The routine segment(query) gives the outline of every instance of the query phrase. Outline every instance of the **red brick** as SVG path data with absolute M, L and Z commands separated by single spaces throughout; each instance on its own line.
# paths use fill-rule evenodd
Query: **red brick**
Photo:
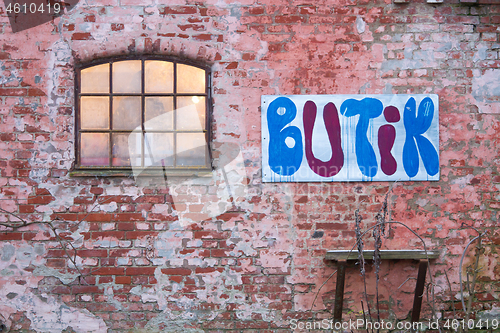
M 97 195 L 99 195 L 103 193 L 104 191 L 104 189 L 99 187 L 93 187 L 90 189 L 90 193 Z M 105 203 L 105 201 L 104 200 L 100 201 Z
M 73 40 L 94 40 L 94 39 L 91 33 L 87 32 L 76 32 L 78 33 L 74 33 L 71 38 Z
M 225 232 L 207 231 L 195 231 L 193 235 L 195 239 L 225 239 L 229 238 L 230 234 L 229 232 Z
M 66 252 L 64 250 L 60 249 L 49 249 L 47 252 L 47 257 L 48 257 L 60 258 L 66 256 Z
M 131 284 L 131 277 L 129 276 L 116 276 L 115 279 L 115 283 L 118 284 Z
M 23 235 L 23 240 L 28 241 L 30 241 L 34 239 L 35 237 L 36 239 L 37 233 L 24 232 Z
M 316 223 L 316 229 L 323 230 L 347 230 L 348 225 L 346 224 L 348 223 Z M 375 210 L 378 211 L 378 210 L 379 209 Z
M 57 286 L 51 289 L 51 293 L 58 294 L 71 294 L 71 288 L 67 286 Z
M 53 219 L 58 219 L 64 221 L 79 221 L 79 215 L 76 213 L 54 213 L 56 214 L 52 214 L 51 217 Z M 80 217 L 83 218 L 84 216 L 84 215 Z
M 82 196 L 78 196 L 73 199 L 74 204 L 91 204 L 95 202 L 95 201 L 94 197 L 90 196 L 86 196 L 84 197 Z
M 71 287 L 71 292 L 74 294 L 85 294 L 96 293 L 100 293 L 102 292 L 101 288 L 97 286 L 85 285 L 76 285 Z
M 107 250 L 101 249 L 78 249 L 77 252 L 78 256 L 83 257 L 107 257 Z
M 224 329 L 234 329 L 235 327 L 235 322 L 233 321 L 218 320 L 214 320 L 212 321 L 211 321 L 203 323 L 203 328 L 212 330 L 213 329 L 223 330 Z
M 39 89 L 33 88 L 0 88 L 0 96 L 20 96 L 18 97 L 27 96 L 45 96 L 45 93 Z
M 204 41 L 208 41 L 212 40 L 212 37 L 216 35 L 208 34 L 199 34 L 191 37 L 195 40 Z
M 22 240 L 23 238 L 23 234 L 20 232 L 0 232 L 0 241 L 18 240 Z
M 252 7 L 247 11 L 252 15 L 260 15 L 265 13 L 265 11 L 264 7 Z
M 228 257 L 233 256 L 229 253 L 231 253 L 231 250 L 213 249 L 210 252 L 212 257 Z
M 99 283 L 109 283 L 113 282 L 113 277 L 111 276 L 99 276 Z
M 127 222 L 120 222 L 122 223 L 117 223 L 117 230 L 130 231 L 131 231 L 135 230 L 136 224 L 132 222 L 133 223 Z
M 224 269 L 221 267 L 196 267 L 195 272 L 196 274 L 200 274 L 211 273 L 216 271 L 223 272 Z
M 111 222 L 113 217 L 113 215 L 112 214 L 102 213 L 88 213 L 83 216 L 85 221 L 88 222 Z
M 35 210 L 35 206 L 33 205 L 19 205 L 19 213 L 33 213 Z
M 185 14 L 196 14 L 198 11 L 197 7 L 193 6 L 173 6 L 171 7 L 159 7 L 159 11 L 160 15 Z
M 169 276 L 169 280 L 173 281 L 177 283 L 182 283 L 182 282 L 184 278 L 182 276 L 176 275 L 172 275 L 174 276 Z
M 0 141 L 15 141 L 16 137 L 15 134 L 11 133 L 1 133 L 0 136 Z
M 242 320 L 244 321 L 237 321 L 235 324 L 235 328 L 240 329 L 262 329 L 269 328 L 269 323 L 261 321 L 253 321 L 247 320 L 249 321 Z
M 302 23 L 306 22 L 306 20 L 303 16 L 289 15 L 283 15 L 279 16 L 276 16 L 275 19 L 275 23 L 280 24 Z
M 128 240 L 135 239 L 144 238 L 150 236 L 155 236 L 159 233 L 158 232 L 148 231 L 128 231 L 127 230 L 125 239 L 130 239 Z
M 111 30 L 114 31 L 119 31 L 124 29 L 124 24 L 118 23 L 119 24 L 115 23 L 112 23 L 111 26 Z
M 94 14 L 86 14 L 84 18 L 84 22 L 95 22 L 96 20 L 96 18 Z
M 112 257 L 124 257 L 128 256 L 128 255 L 131 250 L 132 249 L 112 249 L 114 250 L 110 250 L 109 256 Z
M 189 275 L 193 272 L 189 269 L 185 268 L 164 268 L 160 270 L 163 274 L 172 275 Z
M 165 196 L 163 195 L 144 195 L 146 196 L 141 196 L 135 199 L 134 202 L 139 203 L 149 203 L 153 204 L 158 203 L 165 203 Z
M 153 267 L 127 267 L 126 274 L 127 275 L 154 275 L 155 269 L 157 268 Z
M 112 237 L 110 238 L 124 239 L 125 237 L 125 232 L 121 231 L 92 231 L 91 236 L 90 238 L 94 239 Z
M 66 267 L 66 260 L 64 259 L 58 259 L 48 258 L 47 261 L 46 265 L 49 267 L 60 268 Z
M 109 195 L 105 195 L 103 196 L 99 196 L 99 202 L 104 203 L 114 202 L 119 203 L 129 203 L 133 202 L 133 199 L 131 197 L 127 196 L 115 195 L 117 196 Z
M 118 221 L 116 222 L 125 221 L 143 221 L 145 220 L 142 214 L 143 213 L 117 213 L 113 215 L 113 221 Z
M 10 162 L 9 160 L 9 164 L 12 168 L 21 169 L 30 169 L 30 165 L 28 161 L 20 160 L 11 160 Z
M 103 303 L 87 303 L 85 304 L 85 308 L 92 312 L 105 312 L 103 311 L 109 312 L 116 311 L 117 309 L 115 306 L 108 303 L 101 302 Z
M 124 275 L 125 273 L 125 268 L 121 267 L 102 267 L 92 272 L 95 275 Z

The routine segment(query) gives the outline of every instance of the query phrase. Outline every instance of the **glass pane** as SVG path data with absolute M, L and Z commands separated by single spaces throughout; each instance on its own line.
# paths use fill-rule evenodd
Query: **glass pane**
M 206 93 L 205 70 L 195 67 L 187 65 L 181 64 L 177 64 L 177 93 Z
M 141 126 L 141 97 L 113 97 L 113 130 L 132 130 L 136 128 Z
M 109 93 L 109 64 L 103 64 L 83 69 L 81 72 L 81 93 Z
M 81 99 L 80 115 L 81 129 L 109 129 L 109 97 L 98 97 L 82 96 Z
M 122 61 L 113 63 L 113 93 L 141 93 L 141 60 L 132 60 L 130 61 Z
M 80 154 L 81 158 L 81 166 L 109 166 L 109 134 L 105 133 L 81 133 L 81 150 Z
M 206 166 L 206 156 L 208 152 L 208 149 L 204 133 L 178 133 L 177 136 L 177 166 Z
M 173 63 L 164 61 L 145 61 L 145 93 L 173 93 Z
M 145 136 L 144 151 L 145 149 L 145 166 L 173 166 L 174 156 L 173 133 L 146 133 Z
M 130 163 L 132 167 L 138 167 L 142 166 L 142 138 L 143 136 L 141 131 L 134 131 L 128 135 L 128 151 L 130 159 Z
M 173 130 L 173 97 L 147 97 L 145 103 L 145 130 Z
M 141 137 L 140 133 L 120 134 L 116 133 L 112 135 L 112 166 L 141 166 Z
M 205 109 L 206 105 L 205 101 L 205 97 L 190 96 L 188 97 L 178 97 L 177 101 L 177 105 L 176 122 L 178 130 L 193 130 L 200 131 L 205 130 Z

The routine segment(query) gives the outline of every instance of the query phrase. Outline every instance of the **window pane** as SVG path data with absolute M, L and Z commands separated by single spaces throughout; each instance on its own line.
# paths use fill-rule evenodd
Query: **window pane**
M 132 165 L 137 166 L 141 166 L 141 149 L 142 151 L 141 137 L 140 133 L 120 134 L 116 133 L 112 135 L 112 166 L 130 166 Z
M 146 121 L 144 125 L 146 130 L 173 130 L 173 97 L 147 97 L 145 103 L 145 119 Z
M 109 97 L 97 97 L 81 96 L 81 102 L 80 115 L 81 129 L 109 129 Z
M 177 136 L 177 166 L 205 166 L 206 164 L 207 145 L 204 133 L 178 133 Z
M 205 81 L 206 79 L 205 74 L 205 70 L 195 67 L 187 65 L 181 64 L 177 64 L 177 93 L 205 93 L 206 85 Z
M 81 133 L 81 165 L 86 166 L 109 166 L 109 134 L 105 133 Z
M 113 63 L 113 93 L 141 93 L 141 60 L 133 60 L 131 61 L 122 61 Z
M 145 149 L 145 166 L 173 166 L 174 157 L 173 159 L 174 152 L 173 135 L 172 133 L 146 133 L 145 136 L 144 151 Z
M 173 63 L 164 61 L 145 61 L 145 93 L 173 93 Z
M 109 64 L 103 64 L 83 69 L 81 72 L 81 93 L 109 93 Z
M 141 97 L 114 97 L 113 100 L 113 116 L 112 114 L 113 128 L 115 130 L 132 130 L 136 128 L 141 126 Z
M 205 101 L 205 97 L 190 96 L 188 97 L 178 97 L 177 102 L 177 107 L 176 122 L 178 130 L 193 130 L 200 131 L 205 130 L 205 109 L 206 105 Z

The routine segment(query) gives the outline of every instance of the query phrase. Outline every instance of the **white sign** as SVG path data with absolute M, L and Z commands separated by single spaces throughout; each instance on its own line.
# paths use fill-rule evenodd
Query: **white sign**
M 293 182 L 364 181 L 439 180 L 439 126 L 438 111 L 439 107 L 437 95 L 401 95 L 298 95 L 286 96 L 264 95 L 261 99 L 262 121 L 263 182 Z

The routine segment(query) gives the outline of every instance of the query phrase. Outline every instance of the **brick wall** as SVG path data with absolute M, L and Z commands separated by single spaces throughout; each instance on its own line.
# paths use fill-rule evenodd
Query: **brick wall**
M 454 296 L 459 293 L 460 258 L 468 241 L 477 235 L 472 229 L 461 229 L 462 222 L 489 233 L 484 245 L 473 308 L 477 315 L 498 315 L 500 286 L 498 221 L 500 206 L 499 188 L 500 88 L 500 5 L 463 4 L 456 0 L 445 0 L 441 5 L 420 1 L 393 5 L 390 0 L 262 1 L 173 1 L 83 0 L 67 14 L 39 26 L 13 34 L 4 6 L 1 10 L 0 143 L 1 226 L 0 320 L 14 332 L 40 331 L 115 332 L 135 329 L 147 331 L 290 331 L 290 320 L 331 319 L 335 284 L 333 263 L 323 260 L 328 249 L 350 249 L 355 242 L 354 211 L 360 209 L 364 229 L 372 225 L 391 183 L 261 183 L 260 96 L 264 94 L 360 94 L 437 93 L 440 99 L 440 182 L 400 182 L 389 195 L 392 219 L 404 223 L 422 237 L 428 249 L 440 250 L 441 255 L 431 268 L 436 294 L 436 309 L 443 317 L 453 317 L 449 285 Z M 161 180 L 123 177 L 76 177 L 68 175 L 74 162 L 74 64 L 99 58 L 127 54 L 174 55 L 207 63 L 213 70 L 213 121 L 214 147 L 223 155 L 236 147 L 240 154 L 231 177 L 232 202 L 227 196 L 228 187 L 222 178 Z M 417 266 L 413 261 L 392 261 L 381 264 L 380 300 L 383 319 L 406 320 L 411 310 L 415 280 L 407 279 L 416 275 Z M 357 268 L 348 268 L 343 318 L 355 318 L 361 309 L 364 284 Z M 423 248 L 419 238 L 403 227 L 394 225 L 383 245 L 387 249 Z M 367 265 L 367 286 L 373 312 L 375 287 L 373 268 Z M 476 259 L 474 244 L 466 256 L 462 271 Z M 14 215 L 31 224 L 15 229 L 4 226 L 19 221 Z M 431 309 L 424 300 L 424 318 L 429 318 Z M 464 314 L 455 298 L 456 317 Z M 365 247 L 373 246 L 373 241 L 366 236 Z

